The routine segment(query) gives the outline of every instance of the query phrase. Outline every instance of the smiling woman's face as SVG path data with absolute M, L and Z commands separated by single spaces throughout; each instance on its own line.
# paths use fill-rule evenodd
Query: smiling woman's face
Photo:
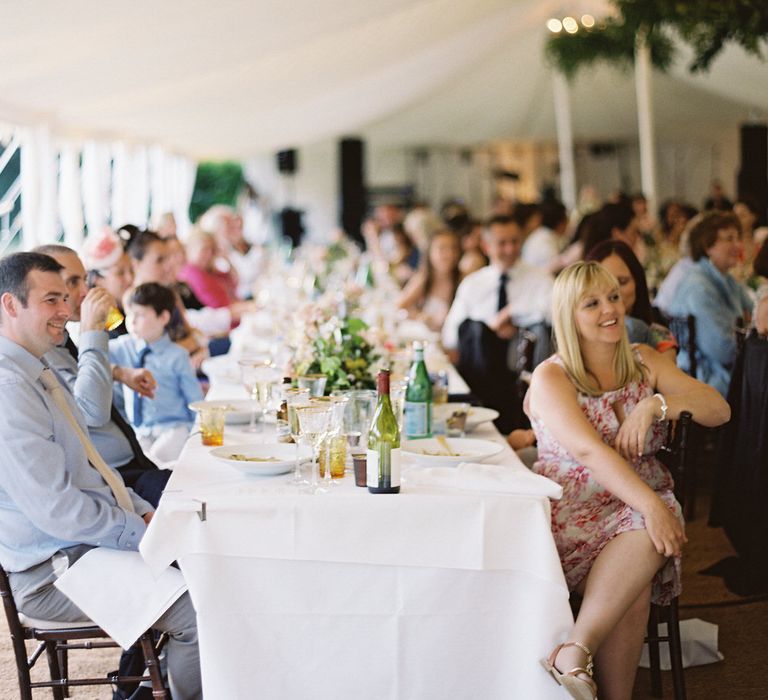
M 615 343 L 620 340 L 624 331 L 624 304 L 618 289 L 614 287 L 590 288 L 577 303 L 574 312 L 576 326 L 581 342 L 602 342 Z

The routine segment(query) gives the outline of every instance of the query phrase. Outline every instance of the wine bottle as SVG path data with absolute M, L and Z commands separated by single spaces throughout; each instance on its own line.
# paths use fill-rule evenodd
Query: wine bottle
M 431 431 L 432 384 L 424 360 L 424 353 L 423 344 L 414 341 L 414 348 L 415 356 L 410 368 L 405 396 L 404 409 L 404 423 L 406 438 L 411 439 L 430 437 Z
M 367 451 L 367 486 L 370 493 L 400 493 L 400 438 L 397 419 L 394 414 L 390 399 L 390 381 L 389 370 L 381 370 L 377 376 L 378 399 L 369 433 Z

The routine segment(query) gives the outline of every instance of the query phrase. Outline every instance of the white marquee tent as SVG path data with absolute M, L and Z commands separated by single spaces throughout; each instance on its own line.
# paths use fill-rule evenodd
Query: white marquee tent
M 498 139 L 554 140 L 555 130 L 551 69 L 543 57 L 547 17 L 590 11 L 598 17 L 607 10 L 605 1 L 531 0 L 292 0 L 221 0 L 217 4 L 197 0 L 119 3 L 80 0 L 21 3 L 1 0 L 3 32 L 0 41 L 0 122 L 45 129 L 44 148 L 75 147 L 94 141 L 123 144 L 128 161 L 136 144 L 190 158 L 245 158 L 352 134 L 361 136 L 374 146 L 449 144 L 468 146 Z M 739 123 L 768 116 L 768 64 L 730 46 L 706 75 L 688 74 L 685 49 L 669 75 L 655 75 L 652 88 L 658 139 L 697 138 L 703 145 L 735 133 Z M 634 139 L 637 133 L 636 103 L 632 72 L 603 66 L 581 73 L 569 90 L 575 140 Z

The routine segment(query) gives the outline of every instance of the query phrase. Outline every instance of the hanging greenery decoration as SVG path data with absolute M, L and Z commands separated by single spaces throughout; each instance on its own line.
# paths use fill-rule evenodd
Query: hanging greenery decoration
M 226 161 L 222 162 L 202 162 L 198 164 L 195 182 L 189 210 L 190 220 L 194 222 L 210 207 L 217 204 L 235 205 L 237 196 L 245 182 L 242 166 L 238 162 Z
M 749 53 L 761 58 L 768 38 L 768 2 L 764 0 L 691 0 L 684 2 L 677 0 L 611 0 L 616 11 L 615 16 L 604 19 L 590 29 L 581 26 L 575 34 L 563 32 L 552 36 L 546 45 L 546 53 L 554 65 L 571 79 L 580 68 L 601 61 L 628 66 L 633 63 L 636 37 L 644 32 L 651 50 L 651 61 L 658 70 L 666 71 L 672 63 L 675 55 L 672 37 L 674 33 L 692 48 L 694 55 L 688 67 L 691 72 L 706 71 L 727 43 L 736 43 Z

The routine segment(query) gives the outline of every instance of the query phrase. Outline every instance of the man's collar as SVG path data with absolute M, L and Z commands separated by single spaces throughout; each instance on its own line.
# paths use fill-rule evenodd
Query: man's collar
M 25 348 L 16 342 L 4 336 L 0 335 L 0 354 L 4 355 L 14 362 L 32 381 L 36 380 L 45 366 L 41 359 L 35 356 Z
M 492 263 L 490 266 L 495 270 L 498 275 L 505 273 L 511 278 L 514 274 L 520 267 L 521 259 L 519 258 L 512 266 L 504 268 L 496 263 Z

